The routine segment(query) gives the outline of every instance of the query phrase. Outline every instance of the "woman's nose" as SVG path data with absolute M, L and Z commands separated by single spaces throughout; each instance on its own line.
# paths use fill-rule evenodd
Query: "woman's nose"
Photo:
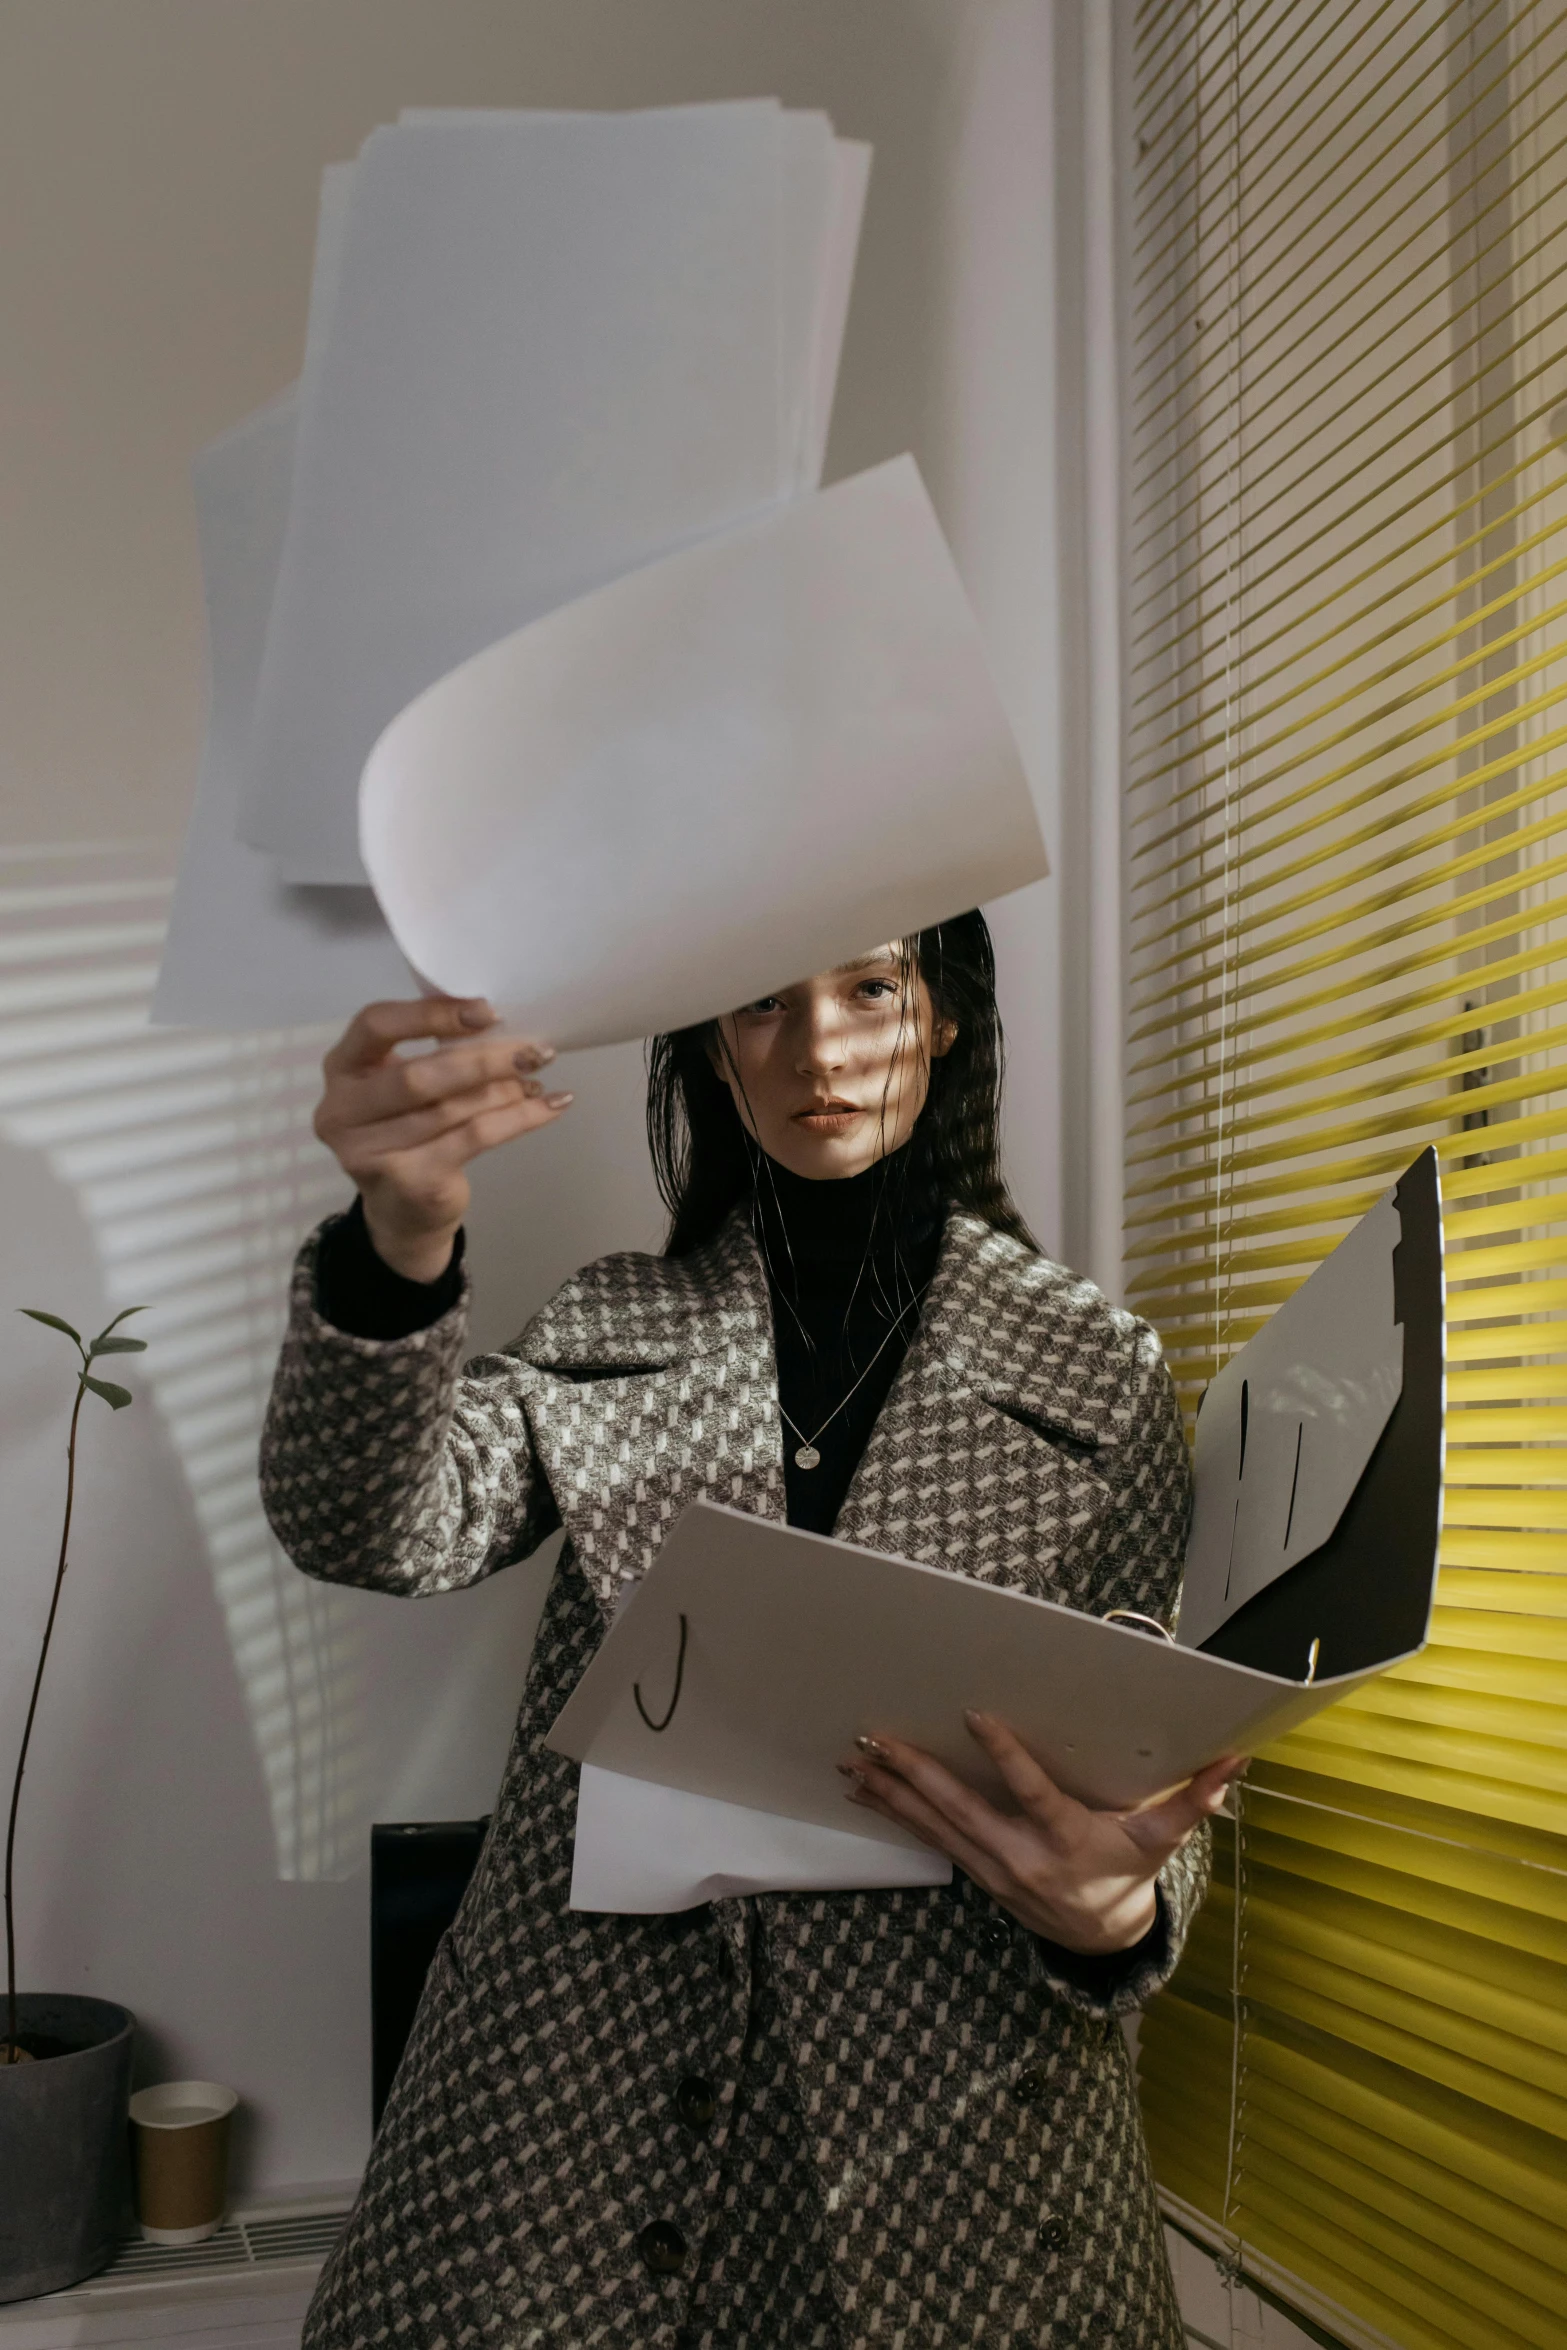
M 830 1005 L 808 1008 L 802 1015 L 796 1063 L 798 1073 L 805 1075 L 826 1074 L 842 1066 L 846 1056 L 844 1023 L 836 1006 Z

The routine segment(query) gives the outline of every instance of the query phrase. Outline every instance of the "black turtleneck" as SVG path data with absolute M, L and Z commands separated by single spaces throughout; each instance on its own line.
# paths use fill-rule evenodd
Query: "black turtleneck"
M 918 1323 L 921 1301 L 934 1271 L 945 1221 L 942 1205 L 903 1150 L 851 1179 L 810 1181 L 764 1157 L 757 1178 L 752 1221 L 769 1278 L 783 1426 L 785 1482 L 789 1523 L 818 1532 L 829 1533 Z M 794 1457 L 807 1441 L 820 1455 L 818 1466 L 802 1469 Z

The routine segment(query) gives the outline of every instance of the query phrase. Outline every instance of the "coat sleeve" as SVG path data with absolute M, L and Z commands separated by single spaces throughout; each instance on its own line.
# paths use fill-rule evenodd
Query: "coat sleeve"
M 1114 1449 L 1109 1506 L 1095 1527 L 1091 1604 L 1096 1614 L 1123 1607 L 1174 1627 L 1190 1508 L 1190 1467 L 1178 1402 L 1157 1336 L 1147 1323 L 1117 1316 L 1129 1333 L 1129 1387 L 1126 1434 Z M 1168 1980 L 1178 1963 L 1189 1927 L 1208 1890 L 1212 1839 L 1206 1822 L 1166 1864 L 1158 1879 L 1159 1917 L 1153 1933 L 1128 1956 L 1124 1971 L 1089 1982 L 1053 1965 L 1049 1945 L 1035 1945 L 1035 1965 L 1054 1995 L 1088 2012 L 1119 2015 L 1139 2007 Z
M 263 1430 L 260 1464 L 262 1500 L 277 1538 L 297 1566 L 319 1579 L 410 1596 L 459 1589 L 528 1554 L 560 1523 L 552 1494 L 535 1456 L 525 1408 L 526 1365 L 511 1351 L 482 1357 L 462 1368 L 468 1292 L 433 1325 L 397 1340 L 365 1339 L 339 1331 L 319 1315 L 314 1297 L 319 1230 L 299 1253 L 292 1281 L 291 1311 Z

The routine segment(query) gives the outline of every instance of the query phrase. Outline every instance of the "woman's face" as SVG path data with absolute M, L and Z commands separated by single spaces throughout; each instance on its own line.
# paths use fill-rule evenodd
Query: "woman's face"
M 948 1050 L 956 1030 L 936 1023 L 925 981 L 909 977 L 901 947 L 889 944 L 864 957 L 758 1000 L 720 1019 L 711 1053 L 748 1131 L 770 1157 L 806 1180 L 845 1178 L 859 1173 L 906 1142 L 927 1097 L 930 1060 Z

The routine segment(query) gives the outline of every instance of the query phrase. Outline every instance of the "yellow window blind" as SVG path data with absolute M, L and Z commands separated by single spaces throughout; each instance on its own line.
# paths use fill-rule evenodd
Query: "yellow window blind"
M 1439 1153 L 1446 1211 L 1448 1472 L 1438 1601 L 1429 1648 L 1260 1757 L 1218 1845 L 1215 1890 L 1174 1983 L 1144 2017 L 1139 2068 L 1154 2162 L 1170 2212 L 1347 2341 L 1435 2350 L 1567 2350 L 1567 896 L 1567 7 L 1557 0 L 1147 0 L 1123 21 L 1129 118 L 1126 1291 L 1160 1329 L 1189 1413 L 1210 1378 L 1428 1141 Z

